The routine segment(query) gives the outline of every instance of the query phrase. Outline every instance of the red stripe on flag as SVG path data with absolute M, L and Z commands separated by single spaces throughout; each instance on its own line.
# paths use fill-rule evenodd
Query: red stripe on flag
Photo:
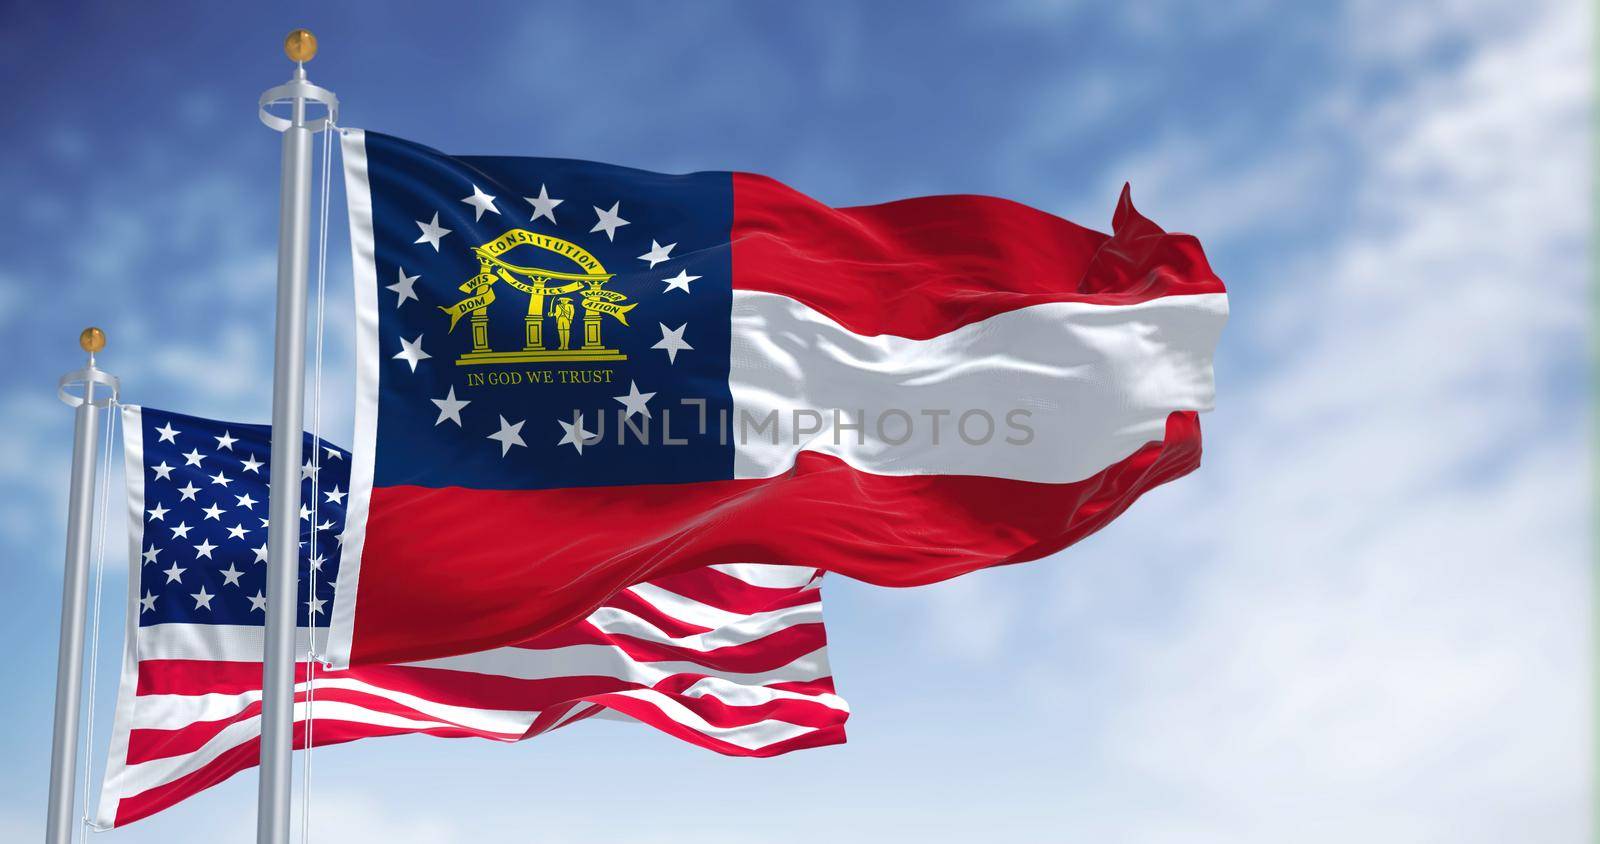
M 556 704 L 589 696 L 640 687 L 640 684 L 608 676 L 591 675 L 528 679 L 439 668 L 407 666 L 365 666 L 347 671 L 322 671 L 317 674 L 320 681 L 348 678 L 358 679 L 377 687 L 414 695 L 443 704 L 479 709 L 520 710 L 541 710 Z M 175 660 L 147 660 L 140 664 L 140 685 L 161 688 L 160 694 L 195 695 L 221 692 L 208 682 L 206 666 L 215 663 Z M 257 662 L 255 687 L 243 691 L 259 691 L 261 667 Z M 324 699 L 325 687 L 319 687 L 318 698 Z
M 725 755 L 751 757 L 771 757 L 799 749 L 843 743 L 846 739 L 842 717 L 839 722 L 784 740 L 753 748 L 749 748 L 712 737 L 674 720 L 650 703 L 625 695 L 606 695 L 596 701 L 680 739 Z
M 715 569 L 701 568 L 688 571 L 675 573 L 652 579 L 651 584 L 686 598 L 726 611 L 746 615 L 820 601 L 820 593 L 814 589 L 803 589 L 764 587 L 749 583 Z M 607 606 L 615 602 L 607 600 Z
M 196 752 L 230 725 L 259 717 L 262 705 L 256 700 L 231 716 L 211 721 L 198 721 L 173 729 L 132 729 L 129 734 L 127 764 L 133 764 Z M 316 692 L 316 703 L 339 702 L 353 704 L 371 711 L 417 720 L 450 723 L 461 728 L 464 734 L 504 741 L 515 741 L 519 735 L 491 732 L 454 723 L 447 718 L 427 713 L 380 695 L 355 690 L 319 687 Z M 306 700 L 305 692 L 295 694 L 295 702 L 300 703 Z
M 847 710 L 835 708 L 819 701 L 781 698 L 748 706 L 734 706 L 712 696 L 689 696 L 663 689 L 658 686 L 657 690 L 672 694 L 676 701 L 715 727 L 738 727 L 765 720 L 775 720 L 806 727 L 821 728 L 846 722 L 849 714 Z
M 120 827 L 171 806 L 196 793 L 224 781 L 239 772 L 257 766 L 259 759 L 259 738 L 253 738 L 222 753 L 199 770 L 119 800 L 113 825 Z M 438 729 L 416 730 L 408 728 L 384 727 L 360 723 L 319 719 L 316 723 L 313 745 L 318 747 L 343 743 L 362 738 L 420 733 L 442 737 L 471 737 L 471 733 L 457 729 Z M 304 731 L 298 728 L 294 732 L 294 749 L 303 749 Z
M 806 681 L 789 681 L 766 684 L 766 688 L 793 692 L 806 695 L 827 694 L 837 694 L 834 679 L 830 676 Z
M 643 618 L 665 634 L 675 637 L 682 637 L 707 632 L 711 629 L 665 614 L 648 601 L 633 592 L 624 590 L 610 597 L 602 607 L 621 610 Z M 544 646 L 542 642 L 536 640 L 522 645 L 533 647 Z
M 734 173 L 733 284 L 736 289 L 764 291 L 799 300 L 856 333 L 926 339 L 1001 313 L 1050 302 L 1129 305 L 1165 296 L 1225 292 L 1224 285 L 1211 270 L 1196 238 L 1168 233 L 1136 211 L 1125 186 L 1108 236 L 1010 200 L 974 195 L 934 196 L 852 208 L 832 208 L 764 176 Z
M 214 661 L 197 659 L 145 659 L 140 662 L 135 695 L 174 694 L 184 695 L 205 694 L 238 694 L 260 690 L 262 685 L 262 665 L 258 662 Z M 304 662 L 297 662 L 295 668 L 295 684 L 306 682 L 306 666 Z
M 796 655 L 810 653 L 826 646 L 825 629 L 820 622 L 795 625 L 770 632 L 754 642 L 732 645 L 708 651 L 698 651 L 691 648 L 672 646 L 624 634 L 606 634 L 587 621 L 538 639 L 542 647 L 560 647 L 578 645 L 600 645 L 618 648 L 637 662 L 675 661 L 692 663 L 720 671 L 739 673 L 767 672 L 792 662 Z
M 905 586 L 936 582 L 987 566 L 1033 560 L 1054 553 L 1106 525 L 1149 489 L 1196 469 L 1202 452 L 1198 415 L 1188 411 L 1169 414 L 1164 441 L 1151 443 L 1082 482 L 1049 484 L 976 476 L 885 476 L 861 472 L 830 456 L 802 451 L 792 472 L 768 479 L 523 491 L 386 487 L 373 489 L 352 657 L 353 664 L 369 664 L 470 652 L 534 637 L 587 616 L 598 604 L 588 596 L 609 595 L 633 583 L 708 564 L 738 560 L 805 565 L 826 561 L 832 570 L 875 584 Z M 529 514 L 556 510 L 606 514 L 609 523 L 627 528 L 600 530 L 585 518 L 547 521 L 535 537 L 523 530 Z M 495 541 L 462 546 L 451 527 L 469 520 Z M 544 602 L 537 627 L 529 623 L 527 599 L 536 594 Z M 565 549 L 558 558 L 542 552 L 551 546 Z M 869 513 L 859 501 L 875 502 Z

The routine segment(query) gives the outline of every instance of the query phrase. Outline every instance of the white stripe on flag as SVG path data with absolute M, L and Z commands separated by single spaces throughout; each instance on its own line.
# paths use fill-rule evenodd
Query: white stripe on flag
M 1225 293 L 1168 296 L 1128 306 L 1056 301 L 1002 313 L 926 340 L 856 334 L 799 301 L 774 293 L 733 290 L 730 384 L 735 409 L 731 422 L 736 478 L 770 478 L 791 470 L 801 450 L 834 455 L 858 470 L 883 475 L 972 475 L 1046 483 L 1080 482 L 1163 436 L 1168 415 L 1177 410 L 1210 410 L 1214 395 L 1211 355 L 1228 314 Z M 1032 440 L 1020 444 L 1025 435 L 1006 416 L 1023 410 Z M 865 424 L 864 431 L 834 427 L 836 409 L 847 424 Z M 776 430 L 758 427 L 775 412 Z

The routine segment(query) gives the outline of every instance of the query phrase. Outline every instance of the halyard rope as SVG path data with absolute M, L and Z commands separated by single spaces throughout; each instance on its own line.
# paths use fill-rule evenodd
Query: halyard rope
M 91 778 L 97 705 L 97 680 L 100 645 L 105 561 L 105 545 L 108 526 L 106 521 L 109 497 L 109 485 L 114 436 L 120 417 L 119 406 L 114 397 L 106 406 L 107 416 L 101 461 L 101 470 L 96 494 L 99 498 L 95 529 L 95 581 L 89 650 L 88 685 L 86 712 L 85 739 L 82 745 L 82 776 L 83 810 L 81 821 L 84 840 L 94 828 L 91 821 Z
M 322 452 L 321 423 L 325 322 L 327 240 L 328 235 L 331 157 L 335 127 L 330 113 L 327 127 L 322 133 L 322 150 L 317 268 L 316 273 L 316 318 L 312 392 L 310 537 L 308 543 L 308 559 L 316 561 L 318 554 L 320 474 Z M 314 683 L 319 655 L 316 639 L 316 617 L 312 609 L 316 607 L 318 570 L 316 565 L 308 565 L 308 598 L 306 672 L 306 703 L 304 727 L 304 781 L 301 812 L 303 844 L 310 844 L 310 828 L 314 719 Z

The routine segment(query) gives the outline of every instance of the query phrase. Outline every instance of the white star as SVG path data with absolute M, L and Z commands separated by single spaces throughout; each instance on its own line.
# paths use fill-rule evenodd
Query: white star
M 195 497 L 199 490 L 190 483 L 186 483 L 186 485 L 178 490 L 181 495 L 180 501 L 187 500 L 196 500 Z
M 527 446 L 520 435 L 520 431 L 526 420 L 520 421 L 514 424 L 509 423 L 503 415 L 499 417 L 500 428 L 498 432 L 487 436 L 488 439 L 499 441 L 502 447 L 502 457 L 507 455 L 512 446 Z
M 581 456 L 584 445 L 590 444 L 598 440 L 598 435 L 587 431 L 583 427 L 582 413 L 576 413 L 572 424 L 563 420 L 557 419 L 564 431 L 564 435 L 558 442 L 558 446 L 564 444 L 571 444 Z
M 258 503 L 247 493 L 241 496 L 236 496 L 237 501 L 237 505 L 245 508 L 248 510 L 253 509 L 254 503 Z
M 205 586 L 202 586 L 198 593 L 194 593 L 190 596 L 195 599 L 195 609 L 204 608 L 210 610 L 210 602 L 215 596 L 206 592 Z
M 689 275 L 686 269 L 681 271 L 675 276 L 664 280 L 667 286 L 663 292 L 669 292 L 675 289 L 680 290 L 686 293 L 690 293 L 691 291 L 689 286 L 692 281 L 700 279 L 702 276 L 694 275 Z
M 144 596 L 139 599 L 141 609 L 141 613 L 155 610 L 155 604 L 157 596 L 146 590 Z
M 396 308 L 400 307 L 407 299 L 421 301 L 414 291 L 414 283 L 420 279 L 420 275 L 414 276 L 407 276 L 402 268 L 399 268 L 397 284 L 386 286 L 386 288 L 398 294 Z
M 645 418 L 651 418 L 651 412 L 646 404 L 657 393 L 639 393 L 636 383 L 630 380 L 630 389 L 628 395 L 612 397 L 617 401 L 623 404 L 626 409 L 625 418 L 630 417 L 636 413 L 642 413 Z
M 301 480 L 314 479 L 320 470 L 320 466 L 312 463 L 309 458 L 301 467 Z
M 201 544 L 195 546 L 197 557 L 204 557 L 208 559 L 212 559 L 212 552 L 218 547 L 210 543 L 209 540 L 203 540 Z
M 151 467 L 155 473 L 155 479 L 162 480 L 170 480 L 170 472 L 175 468 L 170 466 L 164 462 Z
M 259 468 L 264 465 L 261 461 L 257 461 L 251 454 L 243 463 L 242 469 L 245 471 L 259 474 Z
M 142 564 L 147 564 L 156 562 L 160 549 L 152 545 L 152 546 L 141 554 L 142 560 Z
M 148 511 L 150 520 L 154 521 L 159 520 L 164 521 L 164 516 L 170 511 L 166 508 L 163 507 L 158 503 L 157 507 Z
M 200 466 L 203 460 L 203 457 L 196 448 L 187 453 L 182 455 L 186 461 L 186 465 Z
M 163 572 L 167 577 L 167 583 L 177 582 L 181 582 L 181 576 L 187 569 L 180 567 L 174 562 L 169 568 Z
M 238 441 L 237 438 L 232 438 L 229 431 L 225 430 L 224 435 L 213 438 L 217 440 L 218 445 L 218 449 L 225 449 L 231 451 L 234 443 Z
M 225 487 L 230 483 L 232 479 L 226 477 L 224 473 L 220 470 L 216 475 L 210 476 L 211 483 L 214 485 L 221 485 Z
M 264 529 L 269 526 L 269 518 L 264 518 L 258 517 L 261 524 L 260 527 Z
M 189 531 L 193 529 L 184 522 L 180 521 L 178 525 L 171 528 L 173 538 L 187 538 Z
M 242 526 L 242 522 L 228 529 L 229 538 L 234 539 L 243 539 L 248 530 Z
M 204 509 L 201 511 L 205 514 L 205 518 L 209 520 L 219 520 L 223 510 L 213 503 L 211 506 Z
M 175 444 L 175 436 L 181 432 L 175 429 L 174 430 L 168 421 L 162 428 L 155 429 L 159 435 L 159 442 L 170 442 Z
M 308 506 L 302 503 L 299 510 L 299 516 L 301 520 L 309 521 L 312 512 Z
M 248 599 L 251 604 L 251 611 L 264 611 L 266 602 L 264 594 L 260 589 L 258 593 Z
M 316 529 L 319 531 L 326 531 L 331 529 L 334 524 L 332 520 L 328 519 L 316 525 Z
M 693 350 L 693 347 L 684 340 L 683 335 L 686 328 L 686 323 L 675 329 L 669 329 L 663 324 L 658 323 L 662 334 L 661 340 L 651 348 L 666 350 L 669 356 L 669 363 L 674 364 L 677 352 L 681 350 Z
M 556 206 L 560 205 L 565 200 L 559 199 L 553 199 L 548 196 L 545 185 L 542 183 L 538 197 L 523 197 L 534 207 L 534 213 L 529 222 L 536 221 L 542 216 L 547 217 L 552 223 L 557 224 L 553 212 Z
M 637 257 L 641 260 L 649 262 L 649 268 L 653 269 L 658 263 L 669 260 L 671 251 L 676 245 L 676 243 L 668 244 L 664 246 L 652 239 L 652 247 L 646 254 Z
M 324 446 L 323 449 L 327 459 L 342 460 L 344 455 L 336 448 Z
M 257 548 L 252 549 L 255 556 L 254 562 L 259 563 L 266 563 L 268 556 L 268 546 L 265 542 Z
M 312 571 L 320 571 L 322 564 L 326 562 L 325 555 L 319 554 L 309 560 L 309 565 Z
M 230 585 L 239 586 L 239 580 L 243 573 L 237 569 L 231 562 L 229 568 L 220 572 L 224 576 L 225 580 L 224 586 Z
M 327 503 L 331 503 L 343 506 L 343 500 L 348 493 L 342 491 L 336 486 L 330 491 L 324 492 Z
M 495 197 L 485 193 L 474 184 L 472 187 L 473 195 L 459 201 L 475 207 L 475 222 L 480 221 L 483 213 L 488 212 L 500 214 L 494 204 Z
M 443 399 L 430 399 L 439 409 L 439 415 L 436 421 L 436 426 L 447 420 L 453 421 L 461 428 L 462 422 L 460 415 L 461 410 L 471 402 L 471 400 L 457 400 L 454 394 L 453 384 Z
M 598 217 L 598 222 L 589 232 L 605 231 L 608 237 L 608 241 L 614 241 L 615 230 L 622 226 L 628 225 L 629 221 L 622 219 L 619 214 L 620 201 L 617 201 L 608 212 L 595 205 L 594 209 Z
M 314 616 L 323 612 L 323 607 L 326 602 L 324 599 L 312 598 L 307 601 L 309 609 L 308 616 Z
M 441 239 L 453 231 L 439 226 L 439 215 L 437 211 L 433 216 L 431 223 L 416 222 L 423 234 L 413 243 L 429 243 L 438 253 Z
M 432 357 L 422 349 L 421 342 L 423 335 L 419 334 L 415 340 L 407 342 L 401 337 L 402 351 L 393 356 L 393 359 L 405 360 L 409 365 L 412 372 L 416 371 L 418 362 Z

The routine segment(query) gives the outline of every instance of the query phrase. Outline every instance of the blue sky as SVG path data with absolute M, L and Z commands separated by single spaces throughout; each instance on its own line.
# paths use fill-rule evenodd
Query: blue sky
M 519 746 L 419 738 L 369 741 L 316 753 L 314 828 L 324 840 L 645 841 L 1117 840 L 1121 841 L 1587 841 L 1591 780 L 1589 331 L 1590 11 L 1576 1 L 1410 7 L 1363 0 L 1343 4 L 807 3 L 284 4 L 282 9 L 11 5 L 3 66 L 13 104 L 1 160 L 0 332 L 11 357 L 0 373 L 0 549 L 12 580 L 0 616 L 15 678 L 0 706 L 0 838 L 31 838 L 42 821 L 70 418 L 52 394 L 55 377 L 81 363 L 73 339 L 85 323 L 104 325 L 127 401 L 259 422 L 268 417 L 279 137 L 254 119 L 256 95 L 289 74 L 278 43 L 292 26 L 312 27 L 323 45 L 310 73 L 344 100 L 343 120 L 454 152 L 586 157 L 658 170 L 739 169 L 765 173 L 840 206 L 948 191 L 1001 194 L 1104 229 L 1123 180 L 1148 216 L 1201 237 L 1233 300 L 1202 471 L 1150 496 L 1109 529 L 1052 560 L 917 590 L 881 590 L 837 579 L 826 590 L 835 672 L 854 709 L 849 745 L 758 762 L 723 759 L 632 725 L 590 723 Z M 248 774 L 109 840 L 252 840 L 255 777 Z M 349 261 L 338 216 L 331 245 L 326 436 L 349 442 Z M 111 556 L 105 624 L 120 631 L 121 556 Z M 118 641 L 105 642 L 107 690 Z

